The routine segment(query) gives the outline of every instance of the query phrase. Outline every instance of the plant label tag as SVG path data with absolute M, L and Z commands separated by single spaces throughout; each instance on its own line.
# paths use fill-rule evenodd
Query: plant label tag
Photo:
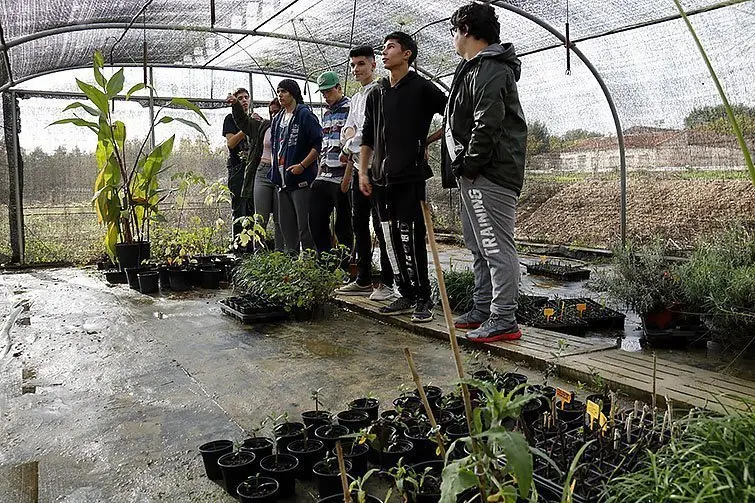
M 593 421 L 598 420 L 600 415 L 601 415 L 601 411 L 600 406 L 596 403 L 590 400 L 588 400 L 586 404 L 586 411 L 590 418 L 590 422 L 592 426 Z
M 576 309 L 579 313 L 579 317 L 582 318 L 583 314 L 586 309 L 586 304 L 584 303 L 578 303 L 580 304 L 576 304 Z
M 566 403 L 571 403 L 573 394 L 570 392 L 561 388 L 556 387 L 556 396 L 560 399 L 561 403 L 561 407 L 563 410 L 565 402 Z

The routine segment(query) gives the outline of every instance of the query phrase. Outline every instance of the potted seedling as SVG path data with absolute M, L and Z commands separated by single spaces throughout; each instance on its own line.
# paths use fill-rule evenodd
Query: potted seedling
M 312 469 L 318 493 L 321 498 L 334 495 L 342 494 L 342 490 L 340 477 L 341 473 L 337 458 L 334 456 L 329 456 L 322 460 L 315 463 Z M 347 473 L 352 473 L 353 467 L 351 460 L 344 459 L 345 469 Z
M 252 437 L 245 439 L 239 448 L 239 450 L 255 453 L 255 462 L 257 468 L 261 459 L 272 454 L 275 443 L 268 437 L 258 435 L 262 429 L 266 426 L 270 419 L 271 418 L 265 416 L 257 426 L 251 429 Z
M 362 429 L 368 427 L 370 423 L 370 418 L 368 413 L 365 410 L 349 409 L 338 413 L 337 412 L 336 418 L 339 424 L 348 427 L 350 431 L 354 433 L 358 432 Z
M 322 388 L 319 388 L 310 392 L 310 397 L 314 404 L 315 409 L 313 410 L 301 412 L 303 422 L 309 431 L 313 433 L 316 428 L 322 425 L 329 424 L 332 422 L 332 416 L 330 412 L 326 410 L 320 410 L 320 407 L 323 405 L 321 401 L 321 392 Z
M 375 439 L 375 435 L 368 430 L 364 429 L 354 434 L 348 435 L 345 438 L 349 440 L 342 441 L 342 449 L 344 459 L 350 460 L 353 468 L 353 474 L 356 476 L 363 476 L 367 471 L 370 445 Z M 333 455 L 336 455 L 337 448 L 332 448 Z
M 222 473 L 223 483 L 227 493 L 233 497 L 237 497 L 237 487 L 245 479 L 253 474 L 255 455 L 254 453 L 245 451 L 236 451 L 224 455 L 219 458 L 217 463 Z
M 369 395 L 367 397 L 359 398 L 352 401 L 348 404 L 349 409 L 365 411 L 368 414 L 370 421 L 376 421 L 378 418 L 379 401 L 375 398 Z
M 383 500 L 368 494 L 366 485 L 371 476 L 380 470 L 375 469 L 370 469 L 364 476 L 354 479 L 349 485 L 350 499 L 352 503 L 383 503 Z M 320 499 L 317 503 L 341 503 L 345 501 L 345 497 L 343 493 L 339 493 L 339 494 Z M 385 500 L 387 501 L 390 497 L 391 491 L 389 490 Z
M 337 441 L 349 435 L 350 431 L 348 427 L 342 425 L 330 423 L 330 424 L 322 425 L 316 428 L 313 435 L 319 440 L 323 441 L 328 451 L 334 448 Z
M 276 479 L 279 484 L 281 497 L 288 497 L 295 495 L 296 479 L 296 472 L 299 462 L 295 456 L 285 453 L 286 447 L 293 441 L 302 436 L 305 428 L 303 424 L 299 423 L 290 423 L 287 421 L 288 415 L 284 413 L 272 419 L 274 423 L 277 423 L 273 431 L 278 430 L 276 433 L 276 448 L 275 453 L 260 460 L 260 470 L 263 475 Z M 278 432 L 289 433 L 284 437 L 278 437 Z M 299 432 L 297 436 L 291 433 L 295 431 Z M 283 419 L 283 422 L 277 422 Z M 301 427 L 295 426 L 301 424 Z
M 248 478 L 239 485 L 237 489 L 237 493 L 241 503 L 272 503 L 277 500 L 279 493 L 279 484 L 276 479 L 268 477 L 264 477 L 257 473 L 256 475 Z
M 299 461 L 297 472 L 297 478 L 301 480 L 309 480 L 311 477 L 313 464 L 324 456 L 325 450 L 325 445 L 323 441 L 313 438 L 309 438 L 307 429 L 304 429 L 304 438 L 290 442 L 287 446 L 288 453 L 295 456 Z
M 287 452 L 287 447 L 292 441 L 305 438 L 305 424 L 298 422 L 290 422 L 289 419 L 288 413 L 284 413 L 270 418 L 274 425 L 273 431 L 276 441 L 276 452 L 283 453 Z
M 208 442 L 199 446 L 199 451 L 202 456 L 203 461 L 207 477 L 212 481 L 222 481 L 222 473 L 217 462 L 220 457 L 232 452 L 234 447 L 233 441 L 229 440 L 217 440 Z

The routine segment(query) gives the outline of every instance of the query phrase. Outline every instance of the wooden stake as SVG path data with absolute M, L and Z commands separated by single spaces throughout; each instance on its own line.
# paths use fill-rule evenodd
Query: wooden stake
M 652 388 L 652 409 L 655 410 L 657 403 L 656 387 L 657 377 L 657 356 L 654 351 L 652 355 L 653 357 L 653 365 Z
M 342 447 L 340 441 L 336 441 L 336 446 L 337 456 L 339 467 L 340 475 L 344 499 L 344 503 L 352 503 L 349 487 L 346 475 L 346 471 Z
M 425 392 L 418 374 L 409 348 L 404 348 L 404 352 L 414 381 L 420 395 L 420 397 L 432 427 L 435 432 L 436 442 L 441 452 L 443 458 L 445 461 L 446 452 L 442 436 L 439 429 Z

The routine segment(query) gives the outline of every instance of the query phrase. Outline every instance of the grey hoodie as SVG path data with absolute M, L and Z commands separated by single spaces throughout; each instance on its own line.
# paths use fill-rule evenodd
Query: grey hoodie
M 492 182 L 520 193 L 523 184 L 527 133 L 527 126 L 519 100 L 516 82 L 519 78 L 521 64 L 511 43 L 490 45 L 469 61 L 462 61 L 456 70 L 445 113 L 442 155 L 442 175 L 444 187 L 456 187 L 456 178 L 463 176 L 473 179 L 482 174 Z

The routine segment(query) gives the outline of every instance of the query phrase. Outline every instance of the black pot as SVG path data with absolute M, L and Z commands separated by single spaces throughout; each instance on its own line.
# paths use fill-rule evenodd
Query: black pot
M 274 442 L 270 439 L 266 437 L 252 437 L 244 440 L 242 444 L 239 448 L 239 451 L 250 452 L 255 453 L 254 469 L 253 473 L 257 473 L 259 466 L 259 461 L 263 458 L 272 454 L 273 452 Z
M 349 434 L 350 432 L 349 428 L 345 426 L 337 424 L 330 424 L 328 425 L 323 425 L 315 428 L 314 434 L 315 438 L 324 442 L 327 450 L 332 449 L 335 445 L 336 441 Z
M 366 444 L 362 444 L 350 442 L 342 442 L 342 448 L 344 459 L 351 461 L 352 467 L 352 474 L 357 477 L 361 477 L 367 472 L 368 464 L 368 458 L 369 446 Z M 333 448 L 332 452 L 334 456 L 337 456 L 337 448 Z
M 457 416 L 465 415 L 465 409 L 464 402 L 462 397 L 451 396 L 447 396 L 436 401 L 435 407 L 440 410 L 446 410 L 452 413 Z
M 394 407 L 398 410 L 409 412 L 420 411 L 424 411 L 423 405 L 419 397 L 412 395 L 405 395 L 395 399 L 393 402 Z
M 425 385 L 423 388 L 428 401 L 431 407 L 436 407 L 436 402 L 443 396 L 442 389 L 436 386 L 429 385 Z M 414 392 L 415 396 L 419 397 L 419 390 L 415 388 Z
M 340 475 L 340 469 L 336 458 L 328 458 L 330 459 L 320 461 L 315 464 L 312 469 L 318 493 L 321 498 L 333 495 L 342 494 L 342 487 Z M 352 469 L 352 464 L 350 460 L 344 459 L 344 465 L 347 473 L 351 473 Z
M 447 410 L 439 410 L 434 413 L 436 422 L 439 426 L 442 433 L 446 431 L 447 427 L 455 423 L 459 420 L 459 416 L 457 416 L 451 412 Z
M 109 270 L 104 273 L 106 281 L 111 284 L 122 284 L 127 283 L 127 278 L 125 272 L 118 270 Z
M 222 473 L 217 462 L 220 457 L 233 451 L 234 443 L 230 440 L 217 440 L 202 444 L 199 448 L 199 452 L 201 453 L 207 477 L 211 480 L 216 481 L 222 480 Z
M 131 267 L 125 268 L 126 277 L 130 288 L 132 289 L 139 290 L 139 283 L 138 274 L 149 271 L 149 267 L 141 266 L 136 267 Z
M 174 291 L 183 291 L 190 290 L 192 286 L 191 275 L 187 269 L 171 268 L 168 272 L 170 288 Z
M 253 476 L 253 467 L 255 459 L 255 453 L 239 451 L 226 454 L 220 457 L 217 462 L 222 474 L 224 487 L 229 495 L 236 497 L 238 485 L 248 477 Z
M 152 270 L 143 272 L 137 274 L 139 286 L 139 289 L 142 294 L 148 294 L 155 293 L 159 291 L 159 272 Z
M 207 289 L 218 289 L 221 280 L 223 275 L 222 271 L 216 268 L 200 268 L 200 283 L 202 288 Z
M 607 417 L 609 416 L 611 409 L 612 404 L 611 402 L 611 398 L 602 394 L 595 394 L 585 397 L 585 405 L 589 400 L 597 404 L 601 407 L 601 412 Z
M 128 268 L 138 267 L 143 261 L 150 258 L 150 243 L 147 241 L 140 241 L 142 242 L 124 243 L 118 243 L 115 247 L 115 253 L 117 261 L 121 270 Z
M 583 402 L 577 400 L 573 400 L 569 403 L 564 404 L 564 408 L 562 410 L 560 402 L 556 405 L 556 417 L 569 425 L 568 430 L 575 429 L 574 424 L 578 427 L 583 425 L 584 423 L 585 406 Z
M 299 462 L 295 456 L 288 454 L 269 455 L 260 461 L 260 474 L 276 479 L 279 484 L 281 497 L 287 497 L 295 495 L 296 479 L 296 472 Z
M 279 482 L 273 478 L 265 477 L 253 477 L 248 478 L 238 486 L 237 493 L 239 498 L 242 503 L 273 503 L 278 499 L 279 491 Z
M 549 409 L 548 403 L 544 401 L 544 398 L 540 397 L 535 397 L 523 405 L 521 412 L 521 418 L 523 422 L 529 426 L 535 425 L 541 414 Z
M 380 465 L 382 456 L 383 447 L 392 441 L 392 439 L 396 436 L 398 425 L 383 423 L 377 423 L 371 429 L 371 433 L 375 434 L 375 439 L 370 444 L 369 456 L 369 461 L 376 465 Z
M 448 438 L 450 443 L 449 446 L 456 440 L 467 437 L 469 437 L 469 431 L 466 422 L 460 421 L 447 427 L 445 434 Z M 462 442 L 458 442 L 449 456 L 449 459 L 454 460 L 465 456 L 464 447 Z
M 431 429 L 428 424 L 423 426 L 414 426 L 407 428 L 404 432 L 404 436 L 413 443 L 415 448 L 413 461 L 422 462 L 438 459 L 440 457 L 437 453 L 438 445 L 434 440 L 428 437 L 429 432 Z
M 163 265 L 158 268 L 160 286 L 161 290 L 170 289 L 169 269 Z
M 381 458 L 381 467 L 387 470 L 393 467 L 397 466 L 399 459 L 403 458 L 403 464 L 409 464 L 414 458 L 415 449 L 413 443 L 406 439 L 396 439 L 393 443 L 389 445 L 382 451 Z
M 343 493 L 337 494 L 323 498 L 319 499 L 316 503 L 339 503 L 343 502 L 344 498 Z M 382 500 L 374 496 L 368 494 L 365 499 L 366 503 L 383 503 Z M 352 501 L 358 501 L 358 495 L 356 491 L 351 492 Z
M 291 442 L 304 438 L 305 428 L 304 424 L 299 422 L 285 422 L 275 426 L 273 431 L 276 438 L 276 451 L 279 453 L 287 453 L 287 447 Z M 281 487 L 281 491 L 285 491 L 285 487 Z
M 370 425 L 370 420 L 367 411 L 352 409 L 339 412 L 336 417 L 339 424 L 348 427 L 351 432 L 356 433 Z
M 320 426 L 330 424 L 332 423 L 332 414 L 328 411 L 306 411 L 301 413 L 303 423 L 309 432 L 312 432 Z
M 378 417 L 379 401 L 374 398 L 360 398 L 352 401 L 348 404 L 349 409 L 355 410 L 359 410 L 367 412 L 370 421 L 375 421 Z
M 416 464 L 412 466 L 412 470 L 419 475 L 423 474 L 427 468 L 431 468 L 427 474 L 438 480 L 437 488 L 431 486 L 431 482 L 426 478 L 427 483 L 423 487 L 415 488 L 411 487 L 409 491 L 409 501 L 417 503 L 438 503 L 441 495 L 440 490 L 440 480 L 444 466 L 442 460 L 435 460 Z
M 287 449 L 289 454 L 294 455 L 299 461 L 296 477 L 301 480 L 309 480 L 311 477 L 313 464 L 323 459 L 325 452 L 325 446 L 322 441 L 315 439 L 303 439 L 296 440 L 288 444 Z
M 510 392 L 516 387 L 527 383 L 528 378 L 526 375 L 514 373 L 506 372 L 503 377 L 503 388 L 506 392 Z M 525 389 L 521 389 L 518 393 L 523 393 Z

